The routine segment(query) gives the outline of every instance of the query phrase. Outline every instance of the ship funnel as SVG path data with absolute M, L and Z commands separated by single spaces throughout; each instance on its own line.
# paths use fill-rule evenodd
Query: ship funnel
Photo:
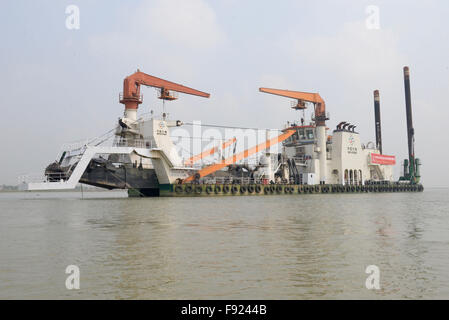
M 341 122 L 337 125 L 336 129 L 339 130 L 341 130 L 342 125 L 343 125 L 347 122 L 344 121 L 342 122 Z
M 374 93 L 374 101 L 375 121 L 375 130 L 376 142 L 376 146 L 380 153 L 381 155 L 382 153 L 382 147 L 381 126 L 380 105 L 380 101 L 379 90 L 375 90 Z

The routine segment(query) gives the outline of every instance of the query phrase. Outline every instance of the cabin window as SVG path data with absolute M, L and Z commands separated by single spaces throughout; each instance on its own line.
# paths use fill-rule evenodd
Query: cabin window
M 314 137 L 313 130 L 308 130 L 306 131 L 307 135 L 307 139 L 313 139 Z
M 300 139 L 304 140 L 305 138 L 304 129 L 300 129 L 296 132 L 298 132 L 299 136 Z

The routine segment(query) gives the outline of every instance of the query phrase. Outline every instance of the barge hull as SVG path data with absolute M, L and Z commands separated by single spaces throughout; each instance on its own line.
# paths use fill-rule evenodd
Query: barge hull
M 422 192 L 425 188 L 420 184 L 398 184 L 376 185 L 330 185 L 326 184 L 318 185 L 302 185 L 282 184 L 260 185 L 218 184 L 161 184 L 159 187 L 159 196 L 164 197 L 193 197 L 228 196 L 251 196 L 274 195 L 295 195 L 318 194 L 356 193 L 379 193 L 416 192 Z M 128 192 L 130 197 L 143 196 L 136 190 Z

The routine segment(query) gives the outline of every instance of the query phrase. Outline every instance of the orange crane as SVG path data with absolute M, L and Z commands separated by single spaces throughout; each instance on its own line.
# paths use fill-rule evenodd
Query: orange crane
M 177 99 L 172 93 L 172 91 L 208 98 L 210 97 L 210 94 L 172 82 L 146 74 L 137 70 L 138 71 L 124 79 L 123 92 L 120 96 L 120 103 L 125 104 L 125 110 L 137 110 L 138 105 L 142 103 L 142 96 L 140 93 L 140 86 L 143 85 L 158 88 L 160 89 L 160 93 L 159 97 L 160 99 L 169 101 Z
M 212 155 L 219 150 L 219 146 L 216 146 L 212 148 L 192 157 L 185 161 L 185 165 L 187 166 L 192 165 L 196 162 L 211 155 Z M 225 149 L 229 146 L 236 142 L 237 139 L 234 137 L 222 143 L 221 148 L 221 149 Z
M 296 131 L 287 129 L 284 133 L 278 136 L 264 142 L 249 149 L 243 151 L 233 156 L 227 158 L 215 164 L 205 167 L 198 171 L 194 174 L 183 180 L 183 183 L 190 182 L 194 180 L 211 174 L 225 167 L 235 163 L 252 155 L 264 150 L 268 148 L 272 145 L 277 144 L 285 140 L 293 134 Z
M 314 104 L 314 119 L 316 126 L 317 147 L 316 152 L 318 153 L 319 163 L 319 171 L 320 183 L 326 183 L 326 176 L 327 168 L 326 157 L 327 153 L 326 146 L 326 130 L 325 121 L 329 119 L 326 114 L 325 103 L 321 96 L 317 93 L 311 93 L 296 91 L 284 90 L 268 88 L 259 88 L 259 91 L 271 94 L 292 98 L 297 99 L 297 104 L 292 108 L 297 109 L 306 109 L 305 101 Z
M 298 110 L 298 109 L 306 109 L 305 102 L 308 102 L 314 104 L 315 112 L 315 121 L 317 126 L 325 126 L 325 121 L 329 119 L 326 117 L 325 106 L 325 102 L 318 93 L 311 93 L 296 91 L 285 90 L 268 88 L 259 88 L 259 91 L 262 92 L 271 94 L 281 96 L 292 98 L 297 100 L 297 104 L 291 108 Z

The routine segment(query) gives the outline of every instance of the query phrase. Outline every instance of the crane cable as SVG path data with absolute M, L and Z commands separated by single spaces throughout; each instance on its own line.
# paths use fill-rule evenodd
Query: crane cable
M 217 125 L 207 124 L 189 123 L 182 123 L 185 125 L 197 126 L 214 127 L 221 128 L 240 129 L 245 129 L 258 130 L 262 130 L 267 131 L 265 130 L 276 131 L 282 131 L 282 129 L 261 128 L 242 127 L 230 126 Z

